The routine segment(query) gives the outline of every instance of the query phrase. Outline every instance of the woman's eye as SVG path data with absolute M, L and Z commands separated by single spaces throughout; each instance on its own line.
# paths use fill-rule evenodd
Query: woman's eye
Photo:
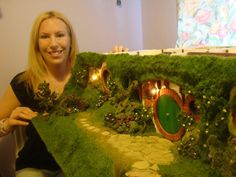
M 59 37 L 64 37 L 66 35 L 64 33 L 60 33 L 55 36 Z
M 41 34 L 40 39 L 46 39 L 50 37 L 46 35 L 42 35 Z

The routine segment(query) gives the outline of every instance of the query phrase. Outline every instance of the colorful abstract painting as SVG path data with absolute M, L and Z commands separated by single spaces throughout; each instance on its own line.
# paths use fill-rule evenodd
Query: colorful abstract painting
M 176 43 L 176 47 L 185 48 L 193 47 L 216 46 L 236 46 L 236 0 L 178 0 L 178 38 Z

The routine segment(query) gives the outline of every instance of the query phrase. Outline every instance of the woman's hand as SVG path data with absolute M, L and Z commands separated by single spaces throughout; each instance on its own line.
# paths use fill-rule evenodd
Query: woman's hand
M 121 45 L 115 45 L 112 49 L 112 53 L 123 52 L 128 52 L 129 49 Z
M 17 108 L 13 110 L 9 118 L 6 119 L 4 123 L 4 130 L 8 132 L 12 131 L 13 130 L 15 126 L 25 126 L 29 125 L 29 121 L 36 116 L 37 116 L 37 112 L 32 111 L 30 108 L 26 107 L 17 107 Z

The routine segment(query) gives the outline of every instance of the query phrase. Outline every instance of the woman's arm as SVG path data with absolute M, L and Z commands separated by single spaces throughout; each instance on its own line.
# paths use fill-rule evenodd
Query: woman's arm
M 7 134 L 13 130 L 15 126 L 26 126 L 30 123 L 27 122 L 37 115 L 38 114 L 30 109 L 31 108 L 25 107 L 20 107 L 21 105 L 14 93 L 10 85 L 8 87 L 0 101 L 0 136 L 3 136 Z

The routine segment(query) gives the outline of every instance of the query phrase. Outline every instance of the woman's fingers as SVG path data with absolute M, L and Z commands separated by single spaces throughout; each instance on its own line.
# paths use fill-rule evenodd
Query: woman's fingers
M 26 107 L 18 107 L 14 110 L 13 110 L 9 118 L 8 119 L 8 123 L 11 128 L 11 126 L 15 126 L 19 125 L 22 126 L 26 126 L 28 125 L 28 121 L 35 117 L 36 115 L 37 117 L 37 112 L 32 111 L 30 108 Z
M 19 112 L 19 116 L 22 120 L 22 118 L 27 120 L 31 120 L 33 117 L 37 116 L 37 113 L 30 110 L 23 110 Z
M 37 112 L 32 111 L 32 110 L 27 107 L 19 107 L 15 109 L 10 116 L 11 119 L 20 119 L 31 120 L 33 117 L 37 116 Z
M 10 119 L 6 120 L 8 121 L 8 126 L 10 127 L 21 126 L 25 126 L 29 125 L 29 122 L 24 120 Z
M 5 132 L 9 132 L 13 130 L 16 126 L 25 126 L 29 125 L 29 120 L 30 120 L 36 116 L 37 116 L 37 112 L 32 111 L 30 108 L 26 107 L 17 107 L 17 108 L 13 110 L 9 118 L 6 118 L 3 123 L 3 128 Z

